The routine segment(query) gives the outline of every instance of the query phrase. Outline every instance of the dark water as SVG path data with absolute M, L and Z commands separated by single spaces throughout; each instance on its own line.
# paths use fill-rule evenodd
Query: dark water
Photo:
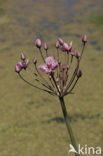
M 37 37 L 41 38 L 43 40 L 49 40 L 49 37 L 52 41 L 54 39 L 52 38 L 62 37 L 67 38 L 68 36 L 78 38 L 80 38 L 82 33 L 84 33 L 83 27 L 84 28 L 85 26 L 85 32 L 89 33 L 88 29 L 88 18 L 94 14 L 103 12 L 102 11 L 103 2 L 102 0 L 98 2 L 97 0 L 93 1 L 92 0 L 84 2 L 86 1 L 77 0 L 79 1 L 71 0 L 52 0 L 54 1 L 48 0 L 43 0 L 45 1 L 39 0 L 27 0 L 23 1 L 17 0 L 13 1 L 11 0 L 7 0 L 9 1 L 4 1 L 1 6 L 1 9 L 3 9 L 3 13 L 1 15 L 0 24 L 1 22 L 0 29 L 0 34 L 2 34 L 0 37 L 0 41 L 1 49 L 3 49 L 14 46 L 24 46 L 26 41 L 26 44 L 30 45 L 31 40 Z M 95 45 L 95 41 L 92 43 L 91 41 L 91 45 Z M 90 26 L 89 24 L 89 28 L 93 26 Z M 75 30 L 76 28 L 77 26 L 77 30 Z M 93 31 L 91 34 L 94 33 Z

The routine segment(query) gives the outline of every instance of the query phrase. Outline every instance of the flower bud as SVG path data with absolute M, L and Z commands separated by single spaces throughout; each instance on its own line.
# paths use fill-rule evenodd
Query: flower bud
M 36 64 L 37 62 L 37 60 L 34 56 L 33 61 L 33 63 Z
M 83 71 L 79 70 L 77 72 L 77 76 L 79 79 L 82 75 L 82 72 Z
M 67 43 L 64 43 L 62 47 L 62 51 L 64 52 L 69 51 L 69 47 Z
M 69 51 L 73 50 L 72 49 L 72 40 L 69 44 Z
M 58 40 L 61 46 L 62 45 L 63 45 L 64 42 L 63 41 L 60 37 Z
M 75 51 L 73 50 L 72 49 L 70 53 L 73 57 L 75 55 Z
M 77 51 L 73 52 L 75 53 L 75 57 L 78 59 L 80 57 L 80 53 Z
M 87 37 L 85 33 L 82 38 L 82 42 L 85 44 L 87 41 Z
M 46 43 L 44 43 L 44 49 L 47 50 L 48 50 L 48 47 Z
M 28 60 L 24 63 L 23 64 L 23 68 L 26 69 L 27 68 L 29 63 L 29 59 L 26 59 Z
M 36 39 L 35 44 L 37 48 L 41 48 L 42 44 L 41 40 L 40 39 Z
M 21 53 L 21 60 L 23 60 L 23 62 L 26 58 L 24 54 L 25 53 Z
M 59 41 L 56 41 L 56 46 L 55 44 L 56 48 L 58 48 L 60 47 Z
M 29 59 L 27 59 L 26 63 L 27 67 L 29 63 Z
M 23 68 L 23 64 L 20 62 L 16 64 L 15 68 L 15 72 L 19 73 Z

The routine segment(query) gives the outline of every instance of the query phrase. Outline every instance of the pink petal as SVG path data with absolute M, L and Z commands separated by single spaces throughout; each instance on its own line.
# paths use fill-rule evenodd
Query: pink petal
M 54 63 L 55 61 L 54 62 L 54 57 L 52 56 L 48 57 L 45 59 L 46 64 L 49 65 Z
M 63 52 L 68 51 L 69 51 L 69 47 L 67 43 L 64 43 L 62 49 Z
M 56 69 L 57 65 L 58 67 L 58 62 L 56 62 L 52 64 L 52 70 Z
M 15 72 L 19 73 L 22 69 L 22 67 L 19 63 L 17 64 L 16 64 L 15 68 Z
M 42 64 L 44 65 L 40 65 L 38 68 L 42 71 L 48 74 L 49 72 L 50 74 L 51 70 L 49 70 L 46 64 Z
M 58 40 L 61 46 L 62 45 L 63 45 L 64 42 L 63 41 L 60 37 Z
M 22 69 L 23 67 L 23 63 L 21 62 L 16 63 L 20 66 L 21 66 Z

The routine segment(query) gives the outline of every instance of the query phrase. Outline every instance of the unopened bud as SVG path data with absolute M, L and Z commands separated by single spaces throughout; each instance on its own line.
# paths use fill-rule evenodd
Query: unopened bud
M 73 57 L 75 55 L 75 51 L 73 50 L 72 49 L 70 53 Z
M 37 62 L 37 60 L 34 56 L 33 63 L 36 64 Z
M 23 62 L 26 58 L 24 54 L 25 53 L 21 53 L 21 60 L 23 60 Z
M 47 50 L 48 50 L 48 47 L 46 43 L 44 43 L 44 49 Z
M 59 41 L 56 41 L 56 46 L 55 44 L 56 48 L 58 48 L 60 47 Z
M 64 42 L 63 41 L 60 37 L 58 40 L 61 46 L 62 45 L 63 45 Z
M 79 79 L 82 75 L 82 72 L 83 71 L 79 70 L 77 72 L 77 76 Z
M 64 52 L 69 51 L 69 47 L 67 43 L 64 43 L 62 47 L 62 51 Z
M 87 37 L 85 33 L 82 38 L 82 42 L 85 44 L 87 41 Z
M 15 72 L 19 73 L 23 68 L 23 64 L 20 62 L 16 64 L 15 68 Z
M 72 49 L 72 40 L 69 44 L 69 51 L 73 50 Z
M 26 63 L 27 67 L 29 63 L 29 59 L 27 59 Z
M 41 48 L 42 44 L 41 40 L 40 39 L 36 39 L 35 44 L 37 48 Z
M 75 53 L 75 57 L 78 58 L 80 57 L 80 53 L 77 51 L 73 52 Z

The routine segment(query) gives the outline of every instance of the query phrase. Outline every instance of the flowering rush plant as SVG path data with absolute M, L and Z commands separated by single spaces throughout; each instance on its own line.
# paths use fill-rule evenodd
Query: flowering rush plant
M 80 63 L 84 50 L 87 40 L 87 39 L 86 35 L 83 35 L 82 40 L 83 45 L 82 48 L 81 53 L 79 53 L 79 51 L 73 49 L 72 42 L 68 43 L 66 43 L 60 38 L 57 40 L 55 46 L 56 50 L 56 54 L 53 55 L 50 55 L 48 50 L 48 46 L 45 42 L 43 46 L 43 44 L 41 40 L 40 39 L 36 39 L 35 44 L 39 51 L 43 62 L 44 63 L 38 66 L 37 65 L 37 61 L 36 57 L 34 57 L 32 62 L 34 65 L 34 70 L 31 69 L 29 63 L 29 59 L 26 60 L 26 55 L 25 57 L 24 53 L 21 53 L 21 62 L 18 62 L 15 67 L 15 70 L 18 74 L 21 79 L 29 85 L 35 88 L 39 89 L 59 98 L 63 114 L 64 118 L 67 128 L 69 136 L 70 136 L 71 142 L 76 151 L 77 151 L 77 147 L 76 143 L 72 130 L 70 123 L 70 118 L 67 112 L 64 100 L 64 97 L 69 94 L 71 94 L 81 76 L 82 76 L 82 71 L 79 69 Z M 25 71 L 39 84 L 37 85 L 36 85 L 26 80 L 24 76 L 22 76 L 22 72 L 20 71 Z M 73 62 L 76 62 L 75 69 L 74 67 L 73 72 L 71 76 L 70 73 Z M 41 73 L 44 73 L 47 77 L 47 78 Z M 76 156 L 80 154 L 75 153 Z M 43 52 L 43 47 L 44 49 L 45 52 Z M 61 57 L 64 56 L 64 59 Z

